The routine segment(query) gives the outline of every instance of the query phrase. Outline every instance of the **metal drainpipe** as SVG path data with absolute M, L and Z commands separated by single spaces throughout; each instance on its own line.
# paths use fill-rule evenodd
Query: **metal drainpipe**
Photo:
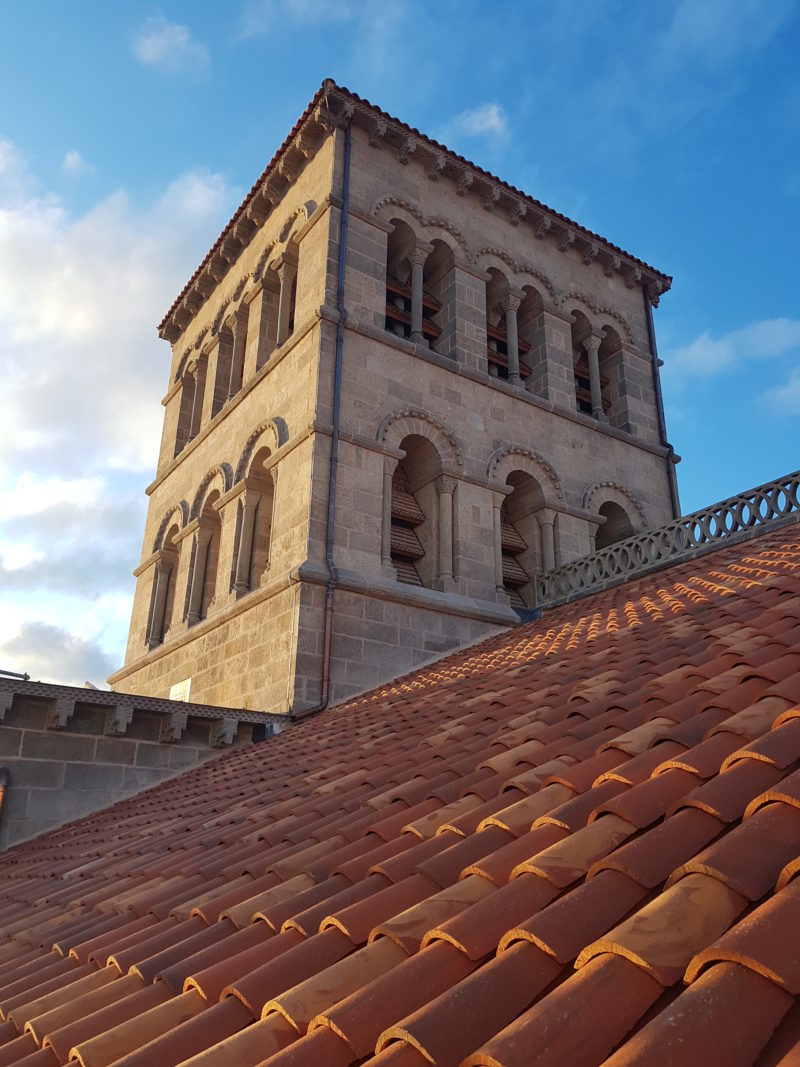
M 321 694 L 319 705 L 292 716 L 298 719 L 322 712 L 328 706 L 330 683 L 330 666 L 333 616 L 333 600 L 337 574 L 334 561 L 334 526 L 338 468 L 343 340 L 346 317 L 344 294 L 344 281 L 349 204 L 349 183 L 351 144 L 351 126 L 348 120 L 344 133 L 343 186 L 339 236 L 339 250 L 337 292 L 337 304 L 338 316 L 335 351 L 332 429 L 326 533 L 326 562 L 329 573 L 326 595 Z
M 659 366 L 652 309 L 644 284 L 642 289 L 646 312 L 648 332 L 652 361 L 652 371 L 657 410 L 660 443 L 668 449 L 667 462 L 667 470 L 673 518 L 678 519 L 681 514 L 677 490 L 674 457 L 674 449 L 667 439 L 663 398 L 661 387 Z

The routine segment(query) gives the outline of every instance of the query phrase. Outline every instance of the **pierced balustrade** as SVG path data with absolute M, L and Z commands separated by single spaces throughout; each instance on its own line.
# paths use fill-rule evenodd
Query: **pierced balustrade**
M 611 545 L 588 556 L 573 561 L 536 578 L 536 602 L 538 607 L 555 606 L 585 593 L 661 567 L 667 564 L 721 547 L 733 540 L 742 540 L 752 536 L 754 531 L 793 518 L 795 522 L 800 509 L 800 470 L 680 518 L 659 528 L 642 533 Z

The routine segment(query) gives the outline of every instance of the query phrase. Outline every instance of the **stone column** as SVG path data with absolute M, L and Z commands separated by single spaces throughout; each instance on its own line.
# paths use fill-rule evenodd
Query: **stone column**
M 239 390 L 242 384 L 248 322 L 248 309 L 240 307 L 236 312 L 231 323 L 231 329 L 233 337 L 233 344 L 231 362 L 231 370 L 228 389 L 228 398 L 233 397 Z
M 598 351 L 601 343 L 601 338 L 595 335 L 591 335 L 582 342 L 586 352 L 589 367 L 592 415 L 598 422 L 608 422 L 603 410 Z
M 556 568 L 554 527 L 556 512 L 548 508 L 542 508 L 535 514 L 540 527 L 542 550 L 542 573 L 548 573 Z
M 149 648 L 152 649 L 161 643 L 167 590 L 173 565 L 173 560 L 161 557 L 155 565 L 155 588 L 153 608 L 147 642 Z
M 194 373 L 195 381 L 195 388 L 191 418 L 189 438 L 190 440 L 197 436 L 201 429 L 208 359 L 207 355 L 202 355 L 198 357 Z
M 397 465 L 397 459 L 385 457 L 384 461 L 383 482 L 382 517 L 381 556 L 381 562 L 384 569 L 392 567 L 391 556 L 391 513 L 393 474 Z
M 435 483 L 438 493 L 439 515 L 438 572 L 438 581 L 445 586 L 453 582 L 453 496 L 456 484 L 455 479 L 447 477 L 439 477 Z
M 508 374 L 508 381 L 515 385 L 520 383 L 518 331 L 517 312 L 521 303 L 521 294 L 512 290 L 502 302 L 502 306 L 505 316 Z
M 503 576 L 502 545 L 502 517 L 501 510 L 504 499 L 504 494 L 498 493 L 493 493 L 493 516 L 496 592 L 501 593 L 505 592 Z
M 426 343 L 422 330 L 423 312 L 423 293 L 424 265 L 431 250 L 431 245 L 418 244 L 412 250 L 409 255 L 412 273 L 411 283 L 412 295 L 411 318 L 411 331 L 410 338 L 412 342 L 422 345 Z
M 281 345 L 289 338 L 289 326 L 291 311 L 291 299 L 292 287 L 297 275 L 297 265 L 283 259 L 277 268 L 277 272 L 280 282 L 280 289 L 278 315 L 277 347 Z
M 252 490 L 245 490 L 242 499 L 243 508 L 236 566 L 234 589 L 237 597 L 242 596 L 250 590 L 250 570 L 255 516 L 260 494 Z
M 205 575 L 207 553 L 211 535 L 211 529 L 199 526 L 196 533 L 195 550 L 195 556 L 187 617 L 188 626 L 199 622 L 202 603 L 202 597 Z

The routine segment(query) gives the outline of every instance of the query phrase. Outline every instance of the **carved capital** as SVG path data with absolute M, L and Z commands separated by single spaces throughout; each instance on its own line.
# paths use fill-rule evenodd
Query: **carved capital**
M 594 334 L 590 334 L 584 339 L 582 343 L 587 352 L 597 352 L 602 342 L 602 338 Z
M 409 253 L 408 258 L 412 265 L 420 266 L 424 266 L 425 263 L 433 248 L 432 245 L 425 243 L 417 243 Z
M 534 516 L 540 526 L 547 525 L 553 525 L 555 522 L 557 512 L 553 509 L 544 507 L 535 512 Z
M 524 294 L 520 291 L 512 288 L 503 300 L 501 304 L 502 309 L 505 313 L 510 311 L 515 312 L 519 310 Z
M 440 476 L 435 481 L 435 488 L 439 494 L 448 494 L 452 495 L 455 491 L 457 483 L 456 478 L 445 476 Z

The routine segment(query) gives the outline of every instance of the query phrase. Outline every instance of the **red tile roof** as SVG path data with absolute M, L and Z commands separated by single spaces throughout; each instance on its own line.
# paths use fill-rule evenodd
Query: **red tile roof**
M 800 524 L 793 525 L 573 603 L 318 717 L 3 854 L 0 890 L 0 1064 L 56 1065 L 75 1055 L 84 1066 L 160 1067 L 168 1064 L 374 1067 L 680 1064 L 796 1064 L 800 1043 Z

